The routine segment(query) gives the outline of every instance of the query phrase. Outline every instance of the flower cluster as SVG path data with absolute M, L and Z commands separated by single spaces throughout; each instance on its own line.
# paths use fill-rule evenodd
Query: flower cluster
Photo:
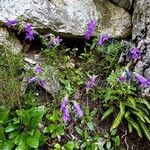
M 30 41 L 34 40 L 34 35 L 33 28 L 31 24 L 27 23 L 25 26 L 26 38 L 27 39 L 31 40 Z
M 86 88 L 85 86 L 87 92 L 95 86 L 96 86 L 96 80 L 97 76 L 95 75 L 91 76 L 90 76 L 89 80 L 86 84 Z
M 38 75 L 39 74 L 40 74 L 45 70 L 40 66 L 38 65 L 34 67 L 33 70 L 37 75 L 38 76 L 35 76 L 29 79 L 28 84 L 30 84 L 36 81 L 37 81 L 39 85 L 43 88 L 44 88 L 46 83 L 45 84 L 45 80 L 39 78 Z
M 98 43 L 97 41 L 97 46 L 101 46 L 102 45 L 110 39 L 110 36 L 107 34 L 102 34 L 104 35 L 99 36 Z
M 128 54 L 128 59 L 132 59 L 131 58 L 135 60 L 141 59 L 141 53 L 139 49 L 135 47 L 133 48 L 131 48 Z
M 62 111 L 63 115 L 63 121 L 66 123 L 70 121 L 71 119 L 69 108 L 68 104 L 69 104 L 68 96 L 65 96 L 63 101 L 62 101 L 60 110 Z M 83 115 L 83 111 L 81 109 L 79 104 L 75 101 L 73 101 L 75 112 L 76 110 L 76 114 L 78 117 L 82 117 Z
M 96 21 L 95 20 L 91 20 L 87 25 L 87 30 L 84 34 L 85 39 L 89 40 L 90 38 L 93 34 L 96 27 Z
M 26 23 L 24 27 L 26 35 L 26 39 L 29 39 L 30 41 L 34 40 L 34 31 L 32 25 L 30 23 Z M 12 20 L 8 19 L 7 20 L 6 24 L 8 27 L 12 27 L 16 25 L 17 25 L 18 21 L 17 19 Z

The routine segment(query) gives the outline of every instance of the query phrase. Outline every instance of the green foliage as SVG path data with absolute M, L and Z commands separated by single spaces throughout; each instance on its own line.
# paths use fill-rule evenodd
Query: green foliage
M 129 82 L 131 81 L 119 82 L 118 79 L 120 74 L 119 71 L 116 71 L 109 76 L 108 81 L 108 86 L 102 91 L 104 100 L 104 106 L 108 108 L 108 110 L 103 114 L 102 119 L 102 120 L 106 118 L 112 113 L 117 113 L 113 122 L 110 130 L 112 131 L 114 129 L 118 127 L 122 120 L 123 119 L 127 120 L 129 131 L 131 133 L 134 128 L 142 139 L 143 132 L 145 134 L 149 141 L 150 138 L 149 137 L 150 132 L 148 128 L 148 127 L 150 124 L 149 114 L 150 110 L 150 103 L 146 99 L 142 98 L 138 95 L 138 89 L 135 88 L 134 83 Z M 115 107 L 115 112 L 114 110 Z
M 1 49 L 0 52 L 0 105 L 3 105 L 7 107 L 12 107 L 12 106 L 20 104 L 20 97 L 22 94 L 20 86 L 21 86 L 20 79 L 21 77 L 22 79 L 20 72 L 21 67 L 22 69 L 23 63 L 22 55 L 20 54 L 14 55 L 16 54 L 12 54 L 11 50 L 5 49 Z

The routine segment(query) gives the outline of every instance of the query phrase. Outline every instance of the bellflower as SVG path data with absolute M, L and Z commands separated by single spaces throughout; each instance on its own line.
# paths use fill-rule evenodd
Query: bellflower
M 101 37 L 100 35 L 98 41 L 97 45 L 100 46 L 102 45 L 110 39 L 110 36 L 107 34 L 103 34 Z
M 49 48 L 51 48 L 54 44 L 53 40 L 51 39 L 48 45 Z
M 90 77 L 90 78 L 88 82 L 86 84 L 86 91 L 88 91 L 93 87 L 96 85 L 96 80 L 97 76 L 95 75 L 91 76 Z
M 133 48 L 131 48 L 129 53 L 128 54 L 128 59 L 132 59 L 130 58 L 136 59 L 140 59 L 141 57 L 141 53 L 139 49 L 135 47 Z
M 37 77 L 33 77 L 29 79 L 28 84 L 30 84 L 37 80 Z
M 120 81 L 118 82 L 125 82 L 126 79 L 125 78 L 123 75 L 121 75 L 118 80 Z
M 96 21 L 95 20 L 91 20 L 87 25 L 87 30 L 84 34 L 85 39 L 89 40 L 90 38 L 93 34 L 96 27 Z
M 63 119 L 65 123 L 69 122 L 71 119 L 70 115 L 69 112 L 70 114 L 68 107 L 65 107 L 64 111 L 63 109 Z
M 55 45 L 58 47 L 60 44 L 62 40 L 58 35 L 55 39 Z
M 34 70 L 34 72 L 39 74 L 43 72 L 44 70 L 41 66 L 37 65 L 38 66 L 35 66 L 33 70 Z
M 130 80 L 130 79 L 132 75 L 130 71 L 126 70 L 126 79 L 129 80 Z
M 135 80 L 138 80 L 140 84 L 141 87 L 145 87 L 150 86 L 150 80 L 146 79 L 146 78 L 139 74 L 136 74 L 135 78 L 137 79 Z
M 67 106 L 69 101 L 68 100 L 68 96 L 65 96 L 64 100 L 62 101 L 60 110 L 63 111 L 66 107 Z
M 42 88 L 45 88 L 45 83 L 46 85 L 45 80 L 41 79 L 40 79 L 39 78 L 38 83 Z
M 80 107 L 78 103 L 75 101 L 74 102 L 74 107 L 76 111 L 78 117 L 82 117 L 83 116 L 83 112 Z
M 33 28 L 31 24 L 27 23 L 25 26 L 26 38 L 27 39 L 31 40 L 30 41 L 34 40 L 34 33 Z
M 15 26 L 18 22 L 18 20 L 17 19 L 11 20 L 8 19 L 6 23 L 6 24 L 8 27 Z

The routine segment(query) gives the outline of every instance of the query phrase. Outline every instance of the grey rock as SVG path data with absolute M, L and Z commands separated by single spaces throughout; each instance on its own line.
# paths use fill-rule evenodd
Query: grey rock
M 132 6 L 132 1 L 134 0 L 109 0 L 112 2 L 118 5 L 118 6 L 123 8 L 127 10 L 130 10 Z
M 136 64 L 135 68 L 135 72 L 139 73 L 144 76 L 148 79 L 150 79 L 150 1 L 148 0 L 135 0 L 134 6 L 133 19 L 132 17 L 133 25 L 132 38 L 135 43 L 136 43 L 137 47 L 141 50 L 142 54 L 142 59 Z M 150 88 L 145 88 L 147 89 L 143 89 L 143 91 L 142 95 L 145 96 L 150 97 Z
M 12 35 L 5 29 L 7 28 L 0 28 L 0 48 L 5 49 L 11 50 L 14 54 L 16 54 L 20 52 L 21 52 L 21 51 L 23 47 L 19 41 L 12 33 Z
M 44 31 L 48 32 L 48 31 L 56 33 L 61 35 L 65 37 L 82 37 L 86 29 L 87 22 L 93 19 L 97 20 L 98 24 L 98 33 L 109 33 L 113 37 L 121 38 L 120 37 L 125 38 L 131 34 L 131 17 L 128 12 L 121 8 L 113 4 L 108 1 L 102 0 L 85 0 L 87 1 L 79 0 L 0 0 L 0 19 L 1 23 L 6 21 L 6 18 L 11 19 L 15 19 L 21 16 L 25 22 L 29 22 L 32 23 L 37 31 Z
M 48 92 L 53 95 L 59 92 L 61 89 L 60 83 L 58 79 L 58 73 L 57 69 L 51 66 L 44 66 L 44 72 L 39 76 L 39 80 L 40 79 L 45 81 L 45 84 L 44 89 Z M 40 65 L 38 61 L 38 60 L 33 59 L 31 58 L 27 58 L 27 57 L 23 60 L 25 60 L 25 64 L 24 68 L 26 71 L 33 70 L 33 69 L 36 65 Z M 28 86 L 28 80 L 33 77 L 26 75 L 23 79 L 21 89 L 24 94 Z M 35 83 L 39 84 L 38 82 Z M 36 73 L 35 76 L 37 76 Z

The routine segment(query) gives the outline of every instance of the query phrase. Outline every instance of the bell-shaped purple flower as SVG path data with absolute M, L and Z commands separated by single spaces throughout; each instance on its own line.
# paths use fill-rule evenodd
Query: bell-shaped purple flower
M 146 78 L 139 74 L 135 74 L 137 75 L 135 77 L 137 81 L 139 81 L 141 87 L 149 87 L 150 85 L 150 80 L 146 79 Z
M 69 122 L 71 120 L 70 113 L 68 107 L 65 107 L 64 111 L 63 109 L 63 119 L 65 123 Z
M 39 78 L 38 83 L 42 88 L 45 88 L 45 83 L 46 85 L 45 80 L 41 79 L 40 79 Z
M 31 24 L 27 23 L 25 26 L 26 38 L 27 39 L 31 40 L 30 41 L 34 40 L 34 33 L 33 28 Z
M 128 54 L 128 59 L 131 59 L 132 58 L 136 60 L 139 59 L 141 59 L 141 53 L 139 49 L 135 47 L 133 48 L 131 48 L 129 53 Z
M 107 34 L 103 34 L 101 37 L 100 35 L 97 43 L 98 46 L 101 46 L 102 45 L 110 39 L 110 36 Z
M 37 77 L 33 77 L 29 79 L 28 84 L 30 84 L 37 80 Z
M 33 68 L 33 69 L 35 73 L 38 73 L 39 74 L 43 72 L 44 70 L 41 66 L 37 65 Z
M 130 71 L 126 70 L 126 79 L 129 80 L 130 80 L 130 79 L 132 75 Z
M 60 37 L 61 36 L 57 36 L 55 39 L 55 45 L 58 47 L 60 44 L 62 40 Z
M 84 34 L 84 38 L 88 40 L 90 39 L 90 38 L 93 34 L 96 27 L 96 21 L 95 20 L 91 20 L 87 25 L 87 30 Z
M 15 26 L 18 22 L 18 20 L 17 19 L 11 20 L 8 19 L 6 23 L 6 24 L 8 27 Z
M 125 82 L 126 79 L 125 76 L 121 75 L 118 80 L 120 81 L 118 82 Z
M 76 111 L 76 113 L 78 117 L 82 117 L 84 113 L 83 112 L 81 109 L 79 104 L 75 101 L 74 102 L 74 107 Z
M 85 86 L 87 93 L 91 88 L 92 90 L 92 87 L 96 86 L 96 80 L 97 76 L 95 75 L 91 76 L 90 76 L 89 80 L 86 84 L 86 88 Z
M 67 106 L 69 101 L 68 98 L 67 94 L 64 98 L 64 100 L 62 101 L 60 110 L 63 111 Z

